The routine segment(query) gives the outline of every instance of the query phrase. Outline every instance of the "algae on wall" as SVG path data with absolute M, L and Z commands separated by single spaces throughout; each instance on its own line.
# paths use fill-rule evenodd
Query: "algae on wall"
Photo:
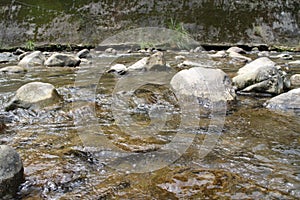
M 299 19 L 300 15 L 299 9 L 300 5 L 299 0 L 257 1 L 259 0 L 244 1 L 222 0 L 183 0 L 179 1 L 163 0 L 156 1 L 152 0 L 138 0 L 124 1 L 108 0 L 104 1 L 96 0 L 54 0 L 50 1 L 42 0 L 2 0 L 0 4 L 0 14 L 2 18 L 0 22 L 1 27 L 0 34 L 0 46 L 19 46 L 24 44 L 29 41 L 37 43 L 73 43 L 96 44 L 111 35 L 120 31 L 138 27 L 151 26 L 167 27 L 171 20 L 182 23 L 186 30 L 193 35 L 193 37 L 202 43 L 257 43 L 278 44 L 290 46 L 298 46 L 300 39 Z

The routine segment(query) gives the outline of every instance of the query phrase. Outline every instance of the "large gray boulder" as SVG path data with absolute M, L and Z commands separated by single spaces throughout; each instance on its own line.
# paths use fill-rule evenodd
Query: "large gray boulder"
M 45 61 L 45 57 L 42 53 L 41 51 L 35 51 L 23 57 L 18 64 L 19 66 L 26 67 L 39 66 L 43 65 Z
M 45 66 L 49 66 L 49 67 L 53 66 L 64 67 L 64 66 L 73 67 L 79 66 L 79 65 L 81 61 L 77 56 L 70 55 L 68 54 L 59 53 L 55 53 L 49 57 L 45 62 Z
M 27 109 L 32 108 L 43 108 L 57 103 L 60 102 L 61 98 L 52 84 L 40 82 L 33 82 L 26 84 L 19 88 L 16 92 L 16 94 L 6 107 L 6 111 L 12 110 L 18 108 L 23 108 Z
M 20 157 L 18 153 L 12 148 L 6 145 L 0 145 L 0 199 L 13 199 L 15 196 L 17 192 L 19 186 L 24 180 L 24 171 L 22 162 Z
M 298 89 L 289 90 L 291 91 L 284 93 L 272 98 L 268 101 L 265 104 L 266 108 L 270 109 L 271 110 L 285 112 L 293 113 L 297 115 L 300 115 L 300 88 L 296 88 Z
M 279 94 L 283 92 L 284 88 L 285 81 L 285 77 L 286 73 L 282 71 L 280 67 L 276 66 L 276 63 L 265 57 L 257 59 L 246 65 L 238 70 L 238 75 L 233 78 L 233 82 L 237 89 L 246 92 L 259 92 L 264 93 Z
M 177 94 L 185 96 L 190 96 L 202 98 L 207 99 L 212 99 L 216 101 L 230 101 L 235 100 L 236 96 L 233 88 L 231 84 L 231 81 L 227 74 L 222 71 L 223 70 L 218 69 L 199 67 L 194 67 L 192 68 L 183 70 L 174 75 L 170 82 L 171 86 Z

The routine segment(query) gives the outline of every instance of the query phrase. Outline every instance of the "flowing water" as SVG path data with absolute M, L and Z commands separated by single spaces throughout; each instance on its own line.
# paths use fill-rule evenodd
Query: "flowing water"
M 238 101 L 228 106 L 222 133 L 216 145 L 204 159 L 199 153 L 203 140 L 206 135 L 210 117 L 204 114 L 199 120 L 199 130 L 191 130 L 184 135 L 187 139 L 192 138 L 193 142 L 181 157 L 174 154 L 151 154 L 158 151 L 175 137 L 181 121 L 181 109 L 167 84 L 162 84 L 163 78 L 155 75 L 156 84 L 146 84 L 136 89 L 130 96 L 126 112 L 132 121 L 125 121 L 118 125 L 118 110 L 114 112 L 114 105 L 123 103 L 116 102 L 113 94 L 124 95 L 126 93 L 117 93 L 115 88 L 123 76 L 105 73 L 100 77 L 96 70 L 106 71 L 108 61 L 115 60 L 94 51 L 93 58 L 76 68 L 56 68 L 36 67 L 23 74 L 1 74 L 0 113 L 8 115 L 7 130 L 0 135 L 0 143 L 12 146 L 20 153 L 25 168 L 25 181 L 20 188 L 18 197 L 25 200 L 38 199 L 300 199 L 300 129 L 299 116 L 288 115 L 271 112 L 264 108 L 263 104 L 269 97 L 238 96 Z M 4 105 L 9 101 L 20 86 L 33 81 L 53 83 L 65 100 L 61 105 L 37 111 L 19 109 L 4 113 Z M 232 77 L 243 64 L 229 59 L 210 59 L 206 53 L 184 53 L 191 59 L 203 64 L 222 69 Z M 129 169 L 135 167 L 120 158 L 120 151 L 115 149 L 120 149 L 125 153 L 136 153 L 142 157 L 132 160 L 142 173 L 131 173 Z M 113 62 L 129 64 L 144 56 L 136 54 L 125 54 Z M 162 105 L 166 114 L 160 118 L 151 118 L 150 110 Z M 166 59 L 173 67 L 178 66 L 173 56 L 179 52 L 169 52 Z M 84 100 L 79 91 L 90 91 L 95 94 Z M 148 154 L 158 156 L 149 160 L 142 156 Z M 78 80 L 79 73 L 87 72 L 85 78 Z M 125 129 L 133 122 L 137 125 L 133 129 Z M 152 122 L 159 130 L 149 128 Z M 168 159 L 173 159 L 172 155 L 176 158 L 174 162 L 169 162 Z M 288 73 L 300 72 L 296 68 Z M 128 86 L 132 87 L 136 83 L 132 82 Z M 162 120 L 167 121 L 161 125 Z M 254 54 L 248 55 L 255 58 Z

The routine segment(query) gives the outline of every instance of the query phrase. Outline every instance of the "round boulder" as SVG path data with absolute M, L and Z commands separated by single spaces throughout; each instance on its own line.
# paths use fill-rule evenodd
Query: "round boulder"
M 19 185 L 23 182 L 24 178 L 24 171 L 22 162 L 20 157 L 18 153 L 12 148 L 6 145 L 0 145 L 0 198 L 3 199 L 7 199 L 12 198 L 16 195 Z
M 6 111 L 12 110 L 18 108 L 26 108 L 24 109 L 33 108 L 41 108 L 53 105 L 54 104 L 60 102 L 61 98 L 52 84 L 40 82 L 32 82 L 27 84 L 26 84 L 21 87 L 17 90 L 16 94 L 6 107 Z
M 216 101 L 224 101 L 222 100 L 230 101 L 235 100 L 236 97 L 235 92 L 231 84 L 231 80 L 226 73 L 219 69 L 208 68 L 200 67 L 194 67 L 187 70 L 183 70 L 174 75 L 170 83 L 175 92 L 178 94 L 186 96 L 192 96 L 200 98 L 208 99 L 212 99 Z

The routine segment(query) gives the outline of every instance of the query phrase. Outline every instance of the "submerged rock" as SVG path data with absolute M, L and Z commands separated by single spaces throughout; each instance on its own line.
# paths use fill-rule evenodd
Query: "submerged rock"
M 107 48 L 105 51 L 105 53 L 110 54 L 116 55 L 117 53 L 117 51 L 113 48 Z
M 12 148 L 6 145 L 0 145 L 0 198 L 3 199 L 11 199 L 16 196 L 17 191 L 19 186 L 23 181 L 24 180 L 24 176 L 23 171 L 24 173 L 23 165 L 20 157 L 18 153 Z
M 300 66 L 300 60 L 294 60 L 296 61 L 291 61 L 287 64 L 294 66 Z
M 198 67 L 194 67 L 187 70 L 183 70 L 179 72 L 172 78 L 171 83 L 172 88 L 174 89 L 176 93 L 181 95 L 198 97 L 208 99 L 212 99 L 216 101 L 220 101 L 224 100 L 228 101 L 235 100 L 236 96 L 233 88 L 231 84 L 231 80 L 226 73 L 219 69 L 208 68 Z
M 18 64 L 19 66 L 26 67 L 38 66 L 43 65 L 45 61 L 45 57 L 42 53 L 41 51 L 35 51 L 31 53 L 27 55 L 26 55 L 22 58 Z
M 33 82 L 26 84 L 19 88 L 16 92 L 16 94 L 6 107 L 6 111 L 13 110 L 17 108 L 26 108 L 24 109 L 33 108 L 41 108 L 45 107 L 50 106 L 59 102 L 60 102 L 61 98 L 52 84 L 40 82 Z
M 299 115 L 300 115 L 300 88 L 295 89 L 288 91 L 290 92 L 284 93 L 282 94 L 272 98 L 270 100 L 265 103 L 266 108 L 270 109 L 271 110 L 285 112 L 293 113 Z
M 64 66 L 73 67 L 79 66 L 79 65 L 81 61 L 77 56 L 70 55 L 61 53 L 54 53 L 53 55 L 48 58 L 45 62 L 45 66 L 49 66 L 49 67 L 53 66 L 64 67 Z
M 18 66 L 6 66 L 8 67 L 4 67 L 0 69 L 0 73 L 23 73 L 27 71 L 24 67 Z
M 265 57 L 257 59 L 254 61 L 246 65 L 238 70 L 238 75 L 233 78 L 233 82 L 237 89 L 243 92 L 258 92 L 275 94 L 279 94 L 283 92 L 284 86 L 285 73 L 278 67 L 277 68 L 276 63 Z
M 253 60 L 252 59 L 242 55 L 239 53 L 233 51 L 229 53 L 229 57 L 232 58 L 240 60 L 245 62 L 249 62 Z
M 275 56 L 271 56 L 271 58 L 279 59 L 286 60 L 292 60 L 293 58 L 293 56 L 287 53 L 283 53 Z
M 214 58 L 223 58 L 227 57 L 227 56 L 226 52 L 222 50 L 223 51 L 218 51 L 218 52 L 214 54 L 210 54 L 209 57 Z

